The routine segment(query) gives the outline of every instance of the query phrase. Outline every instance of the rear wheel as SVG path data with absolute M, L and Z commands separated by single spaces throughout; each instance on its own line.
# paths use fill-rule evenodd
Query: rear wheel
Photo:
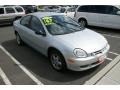
M 49 57 L 50 61 L 53 68 L 58 71 L 65 71 L 66 69 L 66 63 L 64 58 L 62 54 L 56 50 L 52 50 L 51 52 L 50 50 Z
M 19 34 L 17 32 L 16 35 L 16 40 L 18 45 L 23 45 L 23 42 Z

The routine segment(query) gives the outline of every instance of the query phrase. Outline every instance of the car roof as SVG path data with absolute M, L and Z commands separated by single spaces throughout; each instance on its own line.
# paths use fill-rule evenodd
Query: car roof
M 60 15 L 66 15 L 62 13 L 50 12 L 34 12 L 36 13 L 32 13 L 28 15 L 33 15 L 39 18 L 46 17 L 47 16 Z

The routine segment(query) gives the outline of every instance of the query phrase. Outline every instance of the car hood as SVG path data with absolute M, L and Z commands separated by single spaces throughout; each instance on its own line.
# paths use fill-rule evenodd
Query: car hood
M 78 48 L 80 48 L 84 50 L 88 53 L 94 52 L 102 49 L 106 46 L 107 42 L 107 40 L 101 35 L 93 31 L 88 29 L 84 29 L 84 30 L 68 34 L 55 36 L 58 38 L 56 39 L 60 41 L 59 42 L 63 43 L 73 49 Z

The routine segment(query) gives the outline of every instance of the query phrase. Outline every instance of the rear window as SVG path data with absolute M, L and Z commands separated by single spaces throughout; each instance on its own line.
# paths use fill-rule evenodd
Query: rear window
M 15 10 L 12 8 L 6 8 L 6 13 L 15 13 Z
M 0 14 L 4 14 L 4 8 L 0 8 Z
M 23 9 L 20 7 L 15 7 L 16 11 L 19 12 L 23 12 Z

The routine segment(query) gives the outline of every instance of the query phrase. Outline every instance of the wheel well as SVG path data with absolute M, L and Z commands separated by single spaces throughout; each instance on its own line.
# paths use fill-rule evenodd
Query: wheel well
M 80 18 L 79 17 L 78 22 L 81 20 L 85 20 L 87 24 L 87 20 L 84 18 Z
M 57 51 L 63 56 L 61 52 L 57 49 L 53 47 L 49 47 L 48 50 L 47 54 L 49 58 L 50 51 L 54 50 Z

